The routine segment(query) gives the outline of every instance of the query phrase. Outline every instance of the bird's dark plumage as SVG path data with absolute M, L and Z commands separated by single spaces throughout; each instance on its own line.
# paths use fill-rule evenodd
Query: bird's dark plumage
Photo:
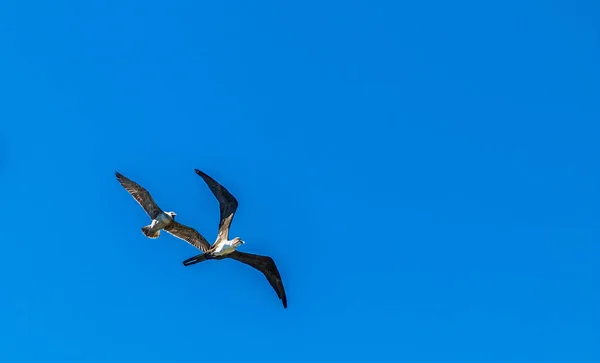
M 207 174 L 195 168 L 195 172 L 203 179 L 219 202 L 220 208 L 220 218 L 217 241 L 213 245 L 208 251 L 201 249 L 205 253 L 195 256 L 183 261 L 184 266 L 188 266 L 211 259 L 220 260 L 226 258 L 231 258 L 248 265 L 263 273 L 283 303 L 284 308 L 287 308 L 287 299 L 281 277 L 273 259 L 271 257 L 251 254 L 234 250 L 235 251 L 222 255 L 217 255 L 213 254 L 213 249 L 219 241 L 227 241 L 230 226 L 233 218 L 238 206 L 238 203 L 234 196 L 223 186 Z
M 210 245 L 208 241 L 196 230 L 175 221 L 173 221 L 163 229 L 172 235 L 185 241 L 202 251 L 206 252 L 210 249 Z
M 234 251 L 226 255 L 220 256 L 212 256 L 209 254 L 202 254 L 195 256 L 183 261 L 184 266 L 188 266 L 211 259 L 221 260 L 227 258 L 231 258 L 248 265 L 259 271 L 264 275 L 283 303 L 284 308 L 287 308 L 287 298 L 280 274 L 273 259 L 271 257 L 252 254 L 238 251 Z
M 248 265 L 262 272 L 279 297 L 282 301 L 284 308 L 287 308 L 287 300 L 286 295 L 280 274 L 273 259 L 267 256 L 263 256 L 237 251 L 235 251 L 225 256 Z
M 150 194 L 146 189 L 141 186 L 118 172 L 115 172 L 116 177 L 120 183 L 138 203 L 144 209 L 151 219 L 155 219 L 162 211 Z
M 238 203 L 234 196 L 223 186 L 207 174 L 195 168 L 195 172 L 203 179 L 218 201 L 220 208 L 220 219 L 218 231 L 219 240 L 220 238 L 228 239 L 228 234 L 231 223 L 238 206 Z

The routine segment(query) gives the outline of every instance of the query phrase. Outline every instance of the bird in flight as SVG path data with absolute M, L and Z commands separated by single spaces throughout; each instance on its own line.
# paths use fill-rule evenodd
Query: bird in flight
M 284 308 L 287 308 L 287 300 L 281 277 L 273 259 L 270 257 L 241 252 L 235 249 L 245 242 L 238 237 L 229 240 L 229 229 L 238 205 L 238 203 L 234 196 L 224 187 L 208 175 L 197 169 L 194 171 L 203 179 L 218 201 L 220 206 L 220 219 L 217 238 L 211 247 L 206 240 L 194 229 L 186 227 L 175 230 L 171 229 L 169 232 L 195 246 L 200 249 L 203 253 L 195 256 L 183 261 L 184 266 L 188 266 L 211 259 L 220 260 L 227 258 L 231 258 L 248 265 L 262 272 L 283 303 Z
M 151 224 L 141 228 L 144 235 L 154 239 L 159 237 L 161 229 L 177 237 L 185 240 L 189 243 L 203 251 L 208 244 L 206 240 L 194 230 L 176 221 L 175 220 L 176 212 L 164 212 L 157 204 L 147 190 L 118 172 L 114 172 L 118 181 L 140 205 L 146 212 L 151 219 Z M 187 239 L 182 237 L 195 232 L 196 235 Z

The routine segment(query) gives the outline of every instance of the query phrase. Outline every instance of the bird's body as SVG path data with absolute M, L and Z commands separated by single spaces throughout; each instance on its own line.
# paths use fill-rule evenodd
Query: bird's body
M 244 243 L 241 239 L 237 238 L 232 239 L 234 240 L 218 240 L 213 244 L 213 248 L 211 249 L 211 253 L 216 256 L 223 256 L 231 253 L 236 250 L 237 247 Z
M 156 218 L 152 220 L 151 224 L 142 228 L 142 232 L 149 238 L 157 238 L 160 234 L 160 230 L 168 226 L 174 219 L 172 212 L 160 212 Z

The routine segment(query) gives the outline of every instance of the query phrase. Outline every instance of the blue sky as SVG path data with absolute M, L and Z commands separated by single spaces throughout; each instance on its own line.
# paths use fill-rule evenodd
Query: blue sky
M 0 271 L 0 359 L 4 362 L 132 362 L 230 361 L 293 362 L 319 361 L 396 362 L 600 362 L 600 246 L 600 144 L 600 58 L 598 18 L 600 7 L 596 1 L 408 1 L 198 2 L 64 1 L 46 2 L 6 0 L 0 4 L 0 188 L 4 222 Z M 160 206 L 213 241 L 218 223 L 218 204 L 193 168 L 201 169 L 224 184 L 241 203 L 230 232 L 247 240 L 242 251 L 273 256 L 282 275 L 290 306 L 284 309 L 262 274 L 231 259 L 185 267 L 180 263 L 198 251 L 164 232 L 158 240 L 145 239 L 140 230 L 150 219 L 113 177 L 115 169 L 149 189 Z

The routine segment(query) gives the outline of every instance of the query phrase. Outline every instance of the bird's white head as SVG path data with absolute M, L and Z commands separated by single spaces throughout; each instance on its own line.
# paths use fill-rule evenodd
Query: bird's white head
M 175 219 L 175 216 L 178 215 L 174 212 L 170 211 L 171 212 L 164 212 L 171 217 L 173 219 Z
M 240 237 L 235 237 L 232 241 L 232 245 L 235 249 L 236 248 L 245 243 Z

